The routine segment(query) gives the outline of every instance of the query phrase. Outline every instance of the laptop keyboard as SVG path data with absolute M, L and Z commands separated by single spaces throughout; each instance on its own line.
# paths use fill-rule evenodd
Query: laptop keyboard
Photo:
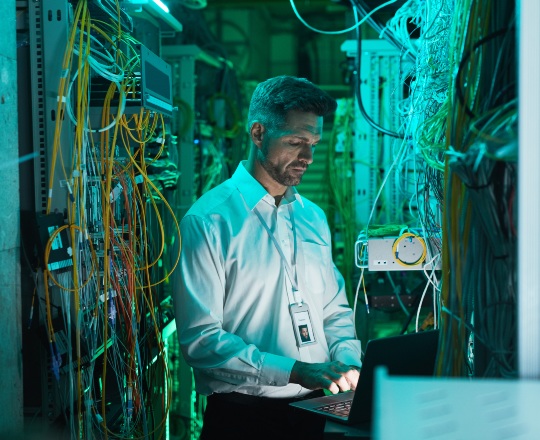
M 330 404 L 326 404 L 319 407 L 315 408 L 316 410 L 324 412 L 343 417 L 348 417 L 352 403 L 352 399 L 348 400 Z

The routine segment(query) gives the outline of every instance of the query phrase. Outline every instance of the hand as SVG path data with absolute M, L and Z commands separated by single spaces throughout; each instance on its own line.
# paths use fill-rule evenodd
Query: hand
M 355 390 L 360 374 L 356 367 L 350 366 L 338 361 L 323 363 L 309 363 L 296 361 L 292 369 L 289 382 L 299 384 L 304 387 L 312 390 L 321 389 L 327 389 L 333 394 L 343 391 Z

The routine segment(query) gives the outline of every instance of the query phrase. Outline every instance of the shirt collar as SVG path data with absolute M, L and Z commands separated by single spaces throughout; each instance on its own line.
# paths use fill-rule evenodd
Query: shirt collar
M 242 161 L 238 166 L 235 172 L 231 178 L 232 183 L 238 188 L 250 210 L 253 210 L 257 204 L 267 197 L 273 198 L 259 182 L 249 173 L 245 167 L 246 161 Z M 302 207 L 304 207 L 303 200 L 295 187 L 288 187 L 284 196 L 283 200 L 289 203 L 296 201 L 298 201 Z

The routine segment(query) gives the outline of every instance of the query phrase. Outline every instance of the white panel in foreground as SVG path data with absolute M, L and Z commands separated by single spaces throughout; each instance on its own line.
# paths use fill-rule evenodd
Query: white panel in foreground
M 384 368 L 378 368 L 376 372 L 374 401 L 373 440 L 434 439 L 463 440 L 496 439 L 540 439 L 540 418 L 537 411 L 540 406 L 540 381 L 524 380 L 445 378 L 429 378 L 389 376 Z

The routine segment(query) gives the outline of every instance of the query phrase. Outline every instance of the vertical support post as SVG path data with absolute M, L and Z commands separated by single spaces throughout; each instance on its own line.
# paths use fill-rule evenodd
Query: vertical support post
M 67 0 L 49 0 L 45 2 L 30 2 L 30 22 L 29 26 L 31 49 L 31 72 L 33 133 L 35 158 L 35 200 L 37 212 L 45 213 L 49 194 L 48 188 L 49 182 L 49 168 L 52 161 L 52 156 L 56 118 L 65 115 L 56 115 L 58 87 L 62 73 L 63 56 L 67 41 L 68 27 L 68 11 L 69 5 Z M 71 121 L 66 116 L 62 125 L 61 144 L 64 161 L 68 164 L 71 159 Z M 54 205 L 51 209 L 57 209 L 61 212 L 66 206 L 66 189 L 61 187 L 59 179 L 53 182 Z
M 163 46 L 162 55 L 167 62 L 171 64 L 173 72 L 173 95 L 176 100 L 180 100 L 185 108 L 182 113 L 180 109 L 176 114 L 177 130 L 184 125 L 184 120 L 187 116 L 185 112 L 194 112 L 195 104 L 195 67 L 196 57 L 201 51 L 196 45 L 182 45 L 180 46 Z M 174 206 L 176 216 L 181 219 L 195 201 L 194 182 L 195 163 L 193 143 L 194 139 L 193 126 L 185 128 L 184 133 L 179 133 L 179 148 L 176 157 L 181 173 Z
M 17 438 L 22 431 L 23 423 L 22 340 L 21 326 L 20 265 L 20 228 L 19 165 L 18 134 L 16 27 L 16 1 L 0 1 L 0 15 L 3 19 L 3 29 L 0 41 L 0 119 L 2 123 L 0 178 L 2 184 L 0 222 L 0 284 L 2 288 L 2 307 L 0 307 L 0 349 L 2 364 L 0 371 L 0 381 L 2 388 L 0 395 L 0 438 Z
M 538 50 L 540 46 L 540 3 L 536 0 L 522 0 L 518 2 L 519 80 L 519 127 L 518 226 L 518 348 L 519 374 L 521 378 L 540 379 L 540 273 L 538 269 L 540 265 L 540 257 L 538 250 L 540 243 L 540 230 L 538 226 L 540 221 L 540 127 L 538 123 L 540 116 L 540 54 Z
M 194 136 L 193 127 L 185 125 L 186 112 L 194 112 L 195 104 L 195 69 L 196 57 L 201 51 L 196 45 L 177 45 L 175 46 L 162 46 L 162 57 L 172 66 L 173 86 L 173 95 L 176 102 L 181 102 L 183 107 L 182 114 L 180 108 L 176 115 L 176 131 L 183 127 L 183 132 L 179 133 L 178 143 L 179 147 L 177 152 L 171 152 L 172 160 L 177 160 L 179 169 L 181 173 L 177 190 L 174 198 L 173 209 L 179 221 L 188 210 L 195 200 L 194 184 L 195 180 Z M 180 401 L 179 409 L 181 417 L 190 420 L 194 417 L 193 382 L 192 371 L 181 355 L 179 361 L 179 371 L 174 371 L 178 377 L 179 389 L 175 390 L 176 398 Z M 178 267 L 171 275 L 171 282 L 173 293 L 178 279 L 181 275 Z M 176 255 L 176 248 L 171 255 Z

